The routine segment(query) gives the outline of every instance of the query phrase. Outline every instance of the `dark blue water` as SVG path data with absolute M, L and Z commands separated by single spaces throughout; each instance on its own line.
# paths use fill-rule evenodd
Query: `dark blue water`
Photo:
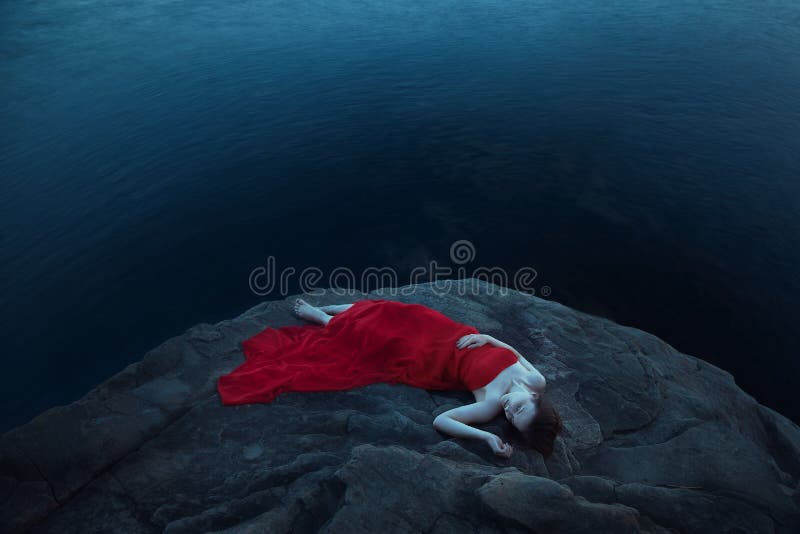
M 194 324 L 231 318 L 263 299 L 282 298 L 278 292 L 259 297 L 248 286 L 249 273 L 274 255 L 277 268 L 318 266 L 326 275 L 335 267 L 392 266 L 402 274 L 433 259 L 450 266 L 449 246 L 458 239 L 470 240 L 477 255 L 466 267 L 535 268 L 537 291 L 548 285 L 551 299 L 656 333 L 680 350 L 708 360 L 733 373 L 739 385 L 762 402 L 800 421 L 793 386 L 800 376 L 797 358 L 800 276 L 800 4 L 793 1 L 641 2 L 482 1 L 312 2 L 104 2 L 57 1 L 0 3 L 0 301 L 4 372 L 0 379 L 2 430 L 20 424 L 50 406 L 69 403 L 161 342 Z

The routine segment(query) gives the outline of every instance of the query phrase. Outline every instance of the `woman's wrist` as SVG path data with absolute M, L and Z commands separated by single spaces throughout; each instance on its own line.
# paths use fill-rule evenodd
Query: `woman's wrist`
M 487 339 L 487 342 L 492 345 L 499 347 L 505 347 L 505 345 L 506 344 L 490 335 L 486 335 Z

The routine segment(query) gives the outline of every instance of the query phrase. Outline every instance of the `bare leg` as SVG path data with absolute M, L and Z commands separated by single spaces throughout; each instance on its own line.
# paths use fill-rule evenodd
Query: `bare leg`
M 322 306 L 318 308 L 329 315 L 335 315 L 345 311 L 351 307 L 352 303 L 350 304 L 334 305 Z
M 305 320 L 326 326 L 332 317 L 320 309 L 309 304 L 301 298 L 296 298 L 294 305 L 293 310 L 296 315 Z

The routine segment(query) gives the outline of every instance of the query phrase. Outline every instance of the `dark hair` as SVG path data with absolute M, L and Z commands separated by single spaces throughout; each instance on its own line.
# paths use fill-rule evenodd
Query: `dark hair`
M 538 451 L 546 458 L 552 454 L 556 437 L 563 429 L 563 423 L 561 417 L 552 404 L 546 397 L 541 394 L 536 402 L 537 408 L 537 413 L 527 428 L 521 430 L 517 430 L 517 434 L 521 437 L 522 444 Z

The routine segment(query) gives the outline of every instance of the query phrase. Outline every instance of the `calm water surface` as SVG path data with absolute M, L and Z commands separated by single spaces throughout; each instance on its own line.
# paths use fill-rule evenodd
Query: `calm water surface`
M 5 370 L 0 379 L 2 431 L 52 406 L 71 402 L 167 338 L 196 323 L 231 318 L 263 299 L 249 290 L 248 273 L 274 255 L 278 268 L 317 266 L 327 275 L 334 267 L 392 266 L 403 272 L 432 260 L 449 265 L 449 245 L 459 239 L 471 240 L 477 255 L 466 267 L 536 268 L 536 290 L 547 285 L 559 302 L 653 332 L 684 352 L 699 356 L 733 373 L 738 384 L 760 401 L 800 421 L 793 387 L 799 378 L 800 252 L 800 4 L 793 1 L 622 2 L 476 1 L 158 2 L 51 1 L 0 4 L 0 304 Z

